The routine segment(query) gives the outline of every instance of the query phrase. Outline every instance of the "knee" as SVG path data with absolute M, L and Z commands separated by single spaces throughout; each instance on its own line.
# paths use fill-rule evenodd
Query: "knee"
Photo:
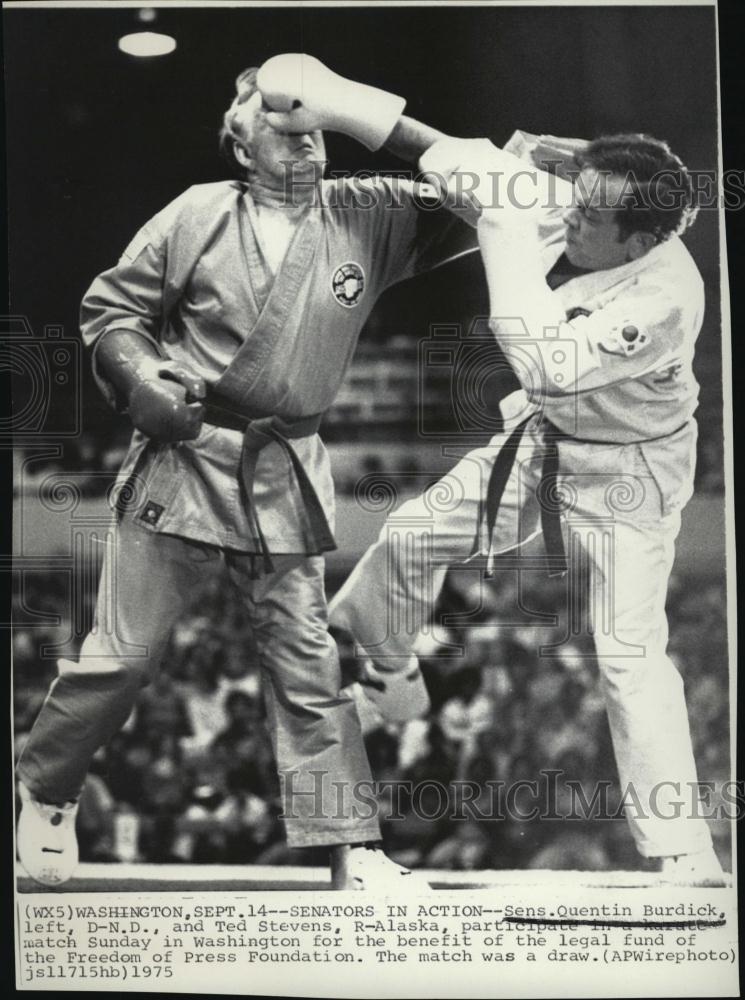
M 84 657 L 77 663 L 65 660 L 59 660 L 59 677 L 64 683 L 81 687 L 90 686 L 94 681 L 97 688 L 110 691 L 138 691 L 149 684 L 152 676 L 152 661 L 150 657 L 121 658 L 97 657 L 90 659 Z
M 286 613 L 273 615 L 263 620 L 254 623 L 254 637 L 263 662 L 267 663 L 276 658 L 293 658 L 297 661 L 314 662 L 320 657 L 327 655 L 330 645 L 336 653 L 336 646 L 328 631 L 328 613 L 325 607 L 313 607 L 304 608 L 300 607 Z
M 261 663 L 272 686 L 283 693 L 289 700 L 297 704 L 310 702 L 315 698 L 325 698 L 338 695 L 341 683 L 341 673 L 336 643 L 327 630 L 310 621 L 303 626 L 291 629 L 283 629 L 281 635 L 266 636 L 264 641 L 259 641 Z
M 677 698 L 683 693 L 684 681 L 679 671 L 663 651 L 648 649 L 634 654 L 630 652 L 619 655 L 618 651 L 602 650 L 598 652 L 598 665 L 606 688 L 624 694 L 644 693 L 647 698 L 666 701 L 672 697 Z
M 432 508 L 427 505 L 423 494 L 404 502 L 394 511 L 388 515 L 378 537 L 380 542 L 387 542 L 394 538 L 406 534 L 420 534 L 422 529 L 431 523 L 433 515 Z

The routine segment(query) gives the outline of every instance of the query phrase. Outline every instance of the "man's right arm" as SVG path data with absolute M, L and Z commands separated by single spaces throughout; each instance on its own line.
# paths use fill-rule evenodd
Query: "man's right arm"
M 140 230 L 125 251 L 117 265 L 95 278 L 81 304 L 80 318 L 83 341 L 93 351 L 92 362 L 94 376 L 108 402 L 117 409 L 128 412 L 133 425 L 149 437 L 164 441 L 192 439 L 198 436 L 201 426 L 202 407 L 198 402 L 205 392 L 203 380 L 185 364 L 169 360 L 158 344 L 158 334 L 161 321 L 165 258 L 165 241 L 149 225 Z
M 442 139 L 449 138 L 446 134 L 435 129 L 410 117 L 402 115 L 398 120 L 384 145 L 385 149 L 407 162 L 416 163 L 433 144 Z
M 165 272 L 165 240 L 153 227 L 152 222 L 142 227 L 125 249 L 117 264 L 98 275 L 85 293 L 80 308 L 80 326 L 83 343 L 91 350 L 94 376 L 107 402 L 120 410 L 124 402 L 115 383 L 116 365 L 109 374 L 111 343 L 125 332 L 129 334 L 128 345 L 133 352 L 152 357 L 164 357 L 158 344 L 158 336 L 161 323 L 163 287 Z
M 122 402 L 134 426 L 147 436 L 160 441 L 173 442 L 197 438 L 200 432 L 203 410 L 200 400 L 205 396 L 205 381 L 185 363 L 164 359 L 150 341 L 128 330 L 118 329 L 111 331 L 100 343 L 97 355 L 99 369 L 104 371 Z

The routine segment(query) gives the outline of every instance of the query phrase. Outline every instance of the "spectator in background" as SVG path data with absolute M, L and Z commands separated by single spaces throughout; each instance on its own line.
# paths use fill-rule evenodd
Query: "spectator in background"
M 104 751 L 100 751 L 93 757 L 91 769 L 86 778 L 81 794 L 76 826 L 81 852 L 88 860 L 102 862 L 117 861 L 115 819 L 117 804 L 105 781 L 106 764 Z
M 141 842 L 148 861 L 163 862 L 174 860 L 174 851 L 177 819 L 186 807 L 190 797 L 192 786 L 192 776 L 185 765 L 178 739 L 172 734 L 153 735 L 151 759 L 142 776 L 142 793 L 141 806 L 143 817 Z
M 279 790 L 274 771 L 272 751 L 263 705 L 258 699 L 239 689 L 228 691 L 224 701 L 224 710 L 227 717 L 226 727 L 213 739 L 208 757 L 220 763 L 225 770 L 228 785 L 233 788 L 254 792 L 270 799 L 278 798 Z
M 136 703 L 134 729 L 137 734 L 159 733 L 172 735 L 179 738 L 191 736 L 193 731 L 190 719 L 189 706 L 186 698 L 177 688 L 170 673 L 162 668 L 155 676 L 152 684 L 142 690 Z
M 439 711 L 439 723 L 444 736 L 458 747 L 458 777 L 467 777 L 468 763 L 473 754 L 479 734 L 494 726 L 494 702 L 482 689 L 482 671 L 476 667 L 468 667 L 459 671 L 452 680 L 452 696 Z
M 465 871 L 490 867 L 493 854 L 492 842 L 486 827 L 470 814 L 464 819 L 451 825 L 451 835 L 440 841 L 427 855 L 425 863 L 426 867 Z
M 240 770 L 235 769 L 228 773 L 228 795 L 217 807 L 214 812 L 215 823 L 224 834 L 224 850 L 220 859 L 229 863 L 240 863 L 255 862 L 261 853 L 271 845 L 280 842 L 282 837 L 278 805 L 271 806 L 262 795 L 265 779 L 258 768 L 248 768 Z
M 181 691 L 185 700 L 191 734 L 182 744 L 188 757 L 194 757 L 203 753 L 226 726 L 228 721 L 225 710 L 226 696 L 232 686 L 222 672 L 223 650 L 214 642 L 191 646 L 184 666 L 185 680 L 181 685 Z

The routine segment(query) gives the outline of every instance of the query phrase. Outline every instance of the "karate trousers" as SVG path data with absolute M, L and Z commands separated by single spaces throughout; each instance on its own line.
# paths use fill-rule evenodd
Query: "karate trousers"
M 39 800 L 58 804 L 78 797 L 94 752 L 111 738 L 128 718 L 139 692 L 158 669 L 171 628 L 194 597 L 206 572 L 222 558 L 247 608 L 254 630 L 268 719 L 283 795 L 283 814 L 289 847 L 363 842 L 380 838 L 379 823 L 370 808 L 361 808 L 355 793 L 362 783 L 369 804 L 371 776 L 354 701 L 340 687 L 340 669 L 336 644 L 328 633 L 323 558 L 300 555 L 274 555 L 275 572 L 253 578 L 252 556 L 149 531 L 124 517 L 104 557 L 93 628 L 83 643 L 78 662 L 62 661 L 18 764 L 19 777 Z
M 421 629 L 426 627 L 449 566 L 467 562 L 476 549 L 483 555 L 491 546 L 495 554 L 514 550 L 541 531 L 541 506 L 562 500 L 562 531 L 569 563 L 568 592 L 589 594 L 589 615 L 622 791 L 628 790 L 626 814 L 638 851 L 646 857 L 691 853 L 711 845 L 709 828 L 700 814 L 695 766 L 681 674 L 666 654 L 668 634 L 665 603 L 680 515 L 668 503 L 638 444 L 607 445 L 559 439 L 558 496 L 538 491 L 547 446 L 538 421 L 526 428 L 500 503 L 491 540 L 485 537 L 483 516 L 489 473 L 508 435 L 497 435 L 486 447 L 466 453 L 450 472 L 416 499 L 408 500 L 389 515 L 377 542 L 370 547 L 330 605 L 331 624 L 349 631 L 382 672 L 406 668 Z M 568 646 L 549 655 L 572 655 Z M 540 627 L 536 629 L 536 647 L 541 645 Z

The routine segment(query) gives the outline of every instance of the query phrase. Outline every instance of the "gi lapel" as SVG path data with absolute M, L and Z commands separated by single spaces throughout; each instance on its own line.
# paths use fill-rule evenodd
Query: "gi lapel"
M 260 232 L 256 208 L 249 191 L 245 191 L 242 203 L 247 215 L 240 218 L 240 236 L 248 272 L 248 292 L 254 311 L 254 325 L 265 306 L 274 280 L 274 276 L 267 263 L 259 238 Z
M 174 220 L 168 235 L 168 248 L 163 293 L 163 330 L 167 329 L 171 313 L 178 303 L 193 271 L 204 250 L 224 228 L 242 194 L 242 188 L 240 182 L 227 182 L 193 189 L 188 193 L 193 195 Z
M 215 386 L 216 391 L 236 405 L 247 404 L 252 387 L 264 366 L 274 351 L 292 310 L 297 307 L 297 300 L 302 284 L 306 279 L 318 250 L 323 231 L 320 211 L 312 205 L 305 218 L 299 223 L 258 318 L 252 329 Z
M 657 260 L 666 244 L 661 244 L 642 257 L 615 268 L 589 272 L 578 276 L 555 289 L 566 311 L 581 305 L 593 311 L 618 294 L 618 285 L 631 284 L 640 272 L 648 270 Z

